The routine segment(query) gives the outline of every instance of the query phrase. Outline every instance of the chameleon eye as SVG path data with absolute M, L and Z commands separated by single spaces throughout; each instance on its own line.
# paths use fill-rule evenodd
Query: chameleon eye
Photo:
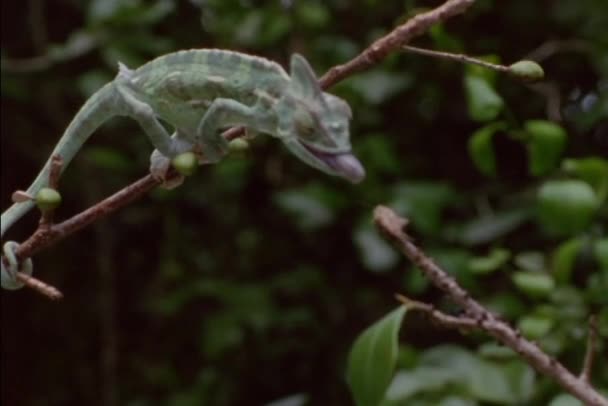
M 340 132 L 343 128 L 343 127 L 342 123 L 336 122 L 330 124 L 330 129 L 336 132 Z
M 304 137 L 309 138 L 314 135 L 315 131 L 315 122 L 313 118 L 310 113 L 302 109 L 298 109 L 294 114 L 294 124 L 298 135 Z

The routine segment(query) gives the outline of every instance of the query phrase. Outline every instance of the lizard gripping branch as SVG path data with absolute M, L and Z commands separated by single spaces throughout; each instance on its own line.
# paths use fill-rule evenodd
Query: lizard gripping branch
M 155 148 L 151 156 L 150 171 L 155 178 L 165 180 L 164 187 L 176 187 L 184 178 L 169 180 L 167 176 L 173 157 L 188 152 L 196 152 L 200 164 L 219 162 L 228 152 L 228 143 L 221 135 L 221 130 L 234 126 L 243 126 L 255 132 L 268 134 L 281 140 L 290 151 L 302 161 L 328 174 L 345 178 L 352 182 L 359 182 L 366 176 L 363 167 L 351 152 L 349 125 L 352 114 L 349 105 L 340 98 L 322 91 L 313 70 L 304 58 L 296 54 L 292 55 L 289 74 L 279 65 L 266 59 L 235 52 L 219 50 L 188 50 L 165 55 L 147 63 L 134 71 L 120 64 L 117 77 L 89 98 L 71 122 L 51 154 L 61 156 L 64 170 L 84 143 L 101 124 L 115 116 L 126 116 L 136 120 Z M 15 243 L 9 242 L 3 247 L 2 276 L 2 288 L 16 289 L 22 286 L 15 277 L 20 265 L 14 254 Z M 14 204 L 1 215 L 1 237 L 19 219 L 35 206 L 31 200 Z M 27 195 L 35 195 L 42 187 L 47 187 L 51 161 L 50 158 L 27 191 Z M 173 134 L 167 133 L 159 118 L 174 128 Z

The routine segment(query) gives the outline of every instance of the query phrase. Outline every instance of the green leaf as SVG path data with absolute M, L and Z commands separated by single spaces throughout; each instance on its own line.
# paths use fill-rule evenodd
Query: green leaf
M 608 272 L 608 238 L 597 240 L 594 244 L 593 252 L 596 259 L 600 265 L 601 269 Z
M 469 372 L 470 376 L 470 389 L 473 396 L 477 399 L 488 402 L 494 402 L 503 404 L 508 403 L 513 399 L 513 395 L 508 378 L 502 368 L 495 364 L 482 360 L 478 360 L 475 367 Z
M 525 293 L 533 297 L 545 297 L 554 290 L 555 283 L 552 277 L 547 274 L 535 272 L 515 272 L 512 277 L 513 281 L 518 288 Z
M 366 221 L 358 228 L 354 235 L 354 240 L 359 249 L 360 254 L 363 262 L 367 268 L 375 272 L 379 272 L 388 270 L 398 263 L 400 257 L 390 244 L 380 237 L 375 228 L 371 226 L 371 222 Z
M 583 405 L 579 400 L 568 394 L 560 394 L 552 400 L 549 406 L 583 406 Z
M 511 255 L 510 251 L 505 249 L 500 248 L 496 248 L 491 251 L 489 255 L 484 257 L 478 257 L 472 258 L 469 262 L 469 268 L 471 272 L 478 274 L 483 274 L 490 273 L 498 269 L 507 262 Z
M 398 184 L 393 190 L 393 198 L 390 202 L 389 205 L 405 215 L 411 218 L 415 227 L 423 233 L 430 234 L 440 231 L 442 225 L 441 216 L 443 210 L 446 206 L 454 201 L 456 195 L 453 189 L 446 184 L 435 182 L 409 182 Z
M 536 373 L 532 367 L 521 359 L 513 359 L 506 364 L 503 369 L 509 381 L 512 392 L 511 404 L 521 405 L 530 404 L 530 401 L 535 392 L 536 387 L 535 383 L 536 379 Z
M 466 74 L 477 77 L 483 79 L 492 86 L 494 86 L 499 73 L 494 69 L 490 69 L 476 64 L 467 64 L 465 70 L 466 68 Z M 488 54 L 481 56 L 477 56 L 477 58 L 483 61 L 493 64 L 500 64 L 501 62 L 500 57 L 495 54 Z
M 537 339 L 541 338 L 547 334 L 553 326 L 554 323 L 553 320 L 546 317 L 532 315 L 534 316 L 526 316 L 520 319 L 518 323 L 518 327 L 525 336 L 532 339 Z
M 468 147 L 469 153 L 473 161 L 480 172 L 487 176 L 496 176 L 496 161 L 492 139 L 495 132 L 506 129 L 506 124 L 502 122 L 495 122 L 479 129 L 473 133 L 468 142 Z
M 471 221 L 455 232 L 455 237 L 465 245 L 473 245 L 484 244 L 492 241 L 513 231 L 529 218 L 530 215 L 527 210 L 511 210 L 496 213 L 478 218 Z
M 331 20 L 331 16 L 326 5 L 321 2 L 296 2 L 295 14 L 304 26 L 307 26 L 311 28 L 321 28 L 326 25 Z
M 546 268 L 545 263 L 545 259 L 543 253 L 535 251 L 528 251 L 519 253 L 515 256 L 514 261 L 515 265 L 523 270 L 530 271 L 544 271 Z
M 563 235 L 571 235 L 583 231 L 590 223 L 598 207 L 598 202 L 593 190 L 587 183 L 577 180 L 556 180 L 545 182 L 540 188 L 538 194 L 538 219 L 540 223 L 550 234 Z
M 558 246 L 552 256 L 552 271 L 557 283 L 564 284 L 570 283 L 571 275 L 576 259 L 583 245 L 583 240 L 578 237 L 566 241 Z
M 562 167 L 565 171 L 570 173 L 590 184 L 593 188 L 600 202 L 604 201 L 608 196 L 608 160 L 603 158 L 595 157 L 587 157 L 589 158 L 573 159 L 567 159 L 563 161 Z
M 473 120 L 483 122 L 494 120 L 502 110 L 504 106 L 502 98 L 498 95 L 490 84 L 485 80 L 479 77 L 471 75 L 467 75 L 464 79 L 464 83 L 468 106 L 469 115 Z
M 560 126 L 552 122 L 543 120 L 530 120 L 525 122 L 524 127 L 529 136 L 527 146 L 530 164 L 530 173 L 535 176 L 541 176 L 546 174 L 557 166 L 566 145 L 567 137 L 566 131 Z
M 376 70 L 353 77 L 350 81 L 351 87 L 360 93 L 366 101 L 372 104 L 378 104 L 385 101 L 394 95 L 410 87 L 414 82 L 413 78 L 410 74 L 403 72 L 398 74 L 379 70 Z
M 392 378 L 398 355 L 398 332 L 406 311 L 405 306 L 400 306 L 365 330 L 356 340 L 350 352 L 347 371 L 347 380 L 357 406 L 376 406 L 381 402 Z
M 301 189 L 299 190 L 283 191 L 275 194 L 274 199 L 275 203 L 283 210 L 291 215 L 298 226 L 304 230 L 313 230 L 328 225 L 334 219 L 334 214 L 330 207 L 315 196 L 311 196 L 308 190 Z

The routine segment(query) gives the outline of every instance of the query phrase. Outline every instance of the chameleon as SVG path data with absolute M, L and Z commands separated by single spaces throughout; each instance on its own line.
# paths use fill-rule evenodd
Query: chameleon
M 354 183 L 360 182 L 365 176 L 365 169 L 351 151 L 349 123 L 353 116 L 350 107 L 343 99 L 323 91 L 312 68 L 305 58 L 298 54 L 291 55 L 289 74 L 276 62 L 260 57 L 232 51 L 215 49 L 193 49 L 174 52 L 159 57 L 133 70 L 120 63 L 116 77 L 91 96 L 77 113 L 52 151 L 51 156 L 58 155 L 63 159 L 62 172 L 99 125 L 116 116 L 125 116 L 135 120 L 149 139 L 155 149 L 150 156 L 150 173 L 167 188 L 177 187 L 183 180 L 183 176 L 169 182 L 167 175 L 173 158 L 185 152 L 196 152 L 199 164 L 216 164 L 228 153 L 228 142 L 221 134 L 222 130 L 235 126 L 242 126 L 254 134 L 267 134 L 280 140 L 291 153 L 305 163 L 327 174 L 342 177 Z M 32 273 L 32 259 L 17 261 L 15 253 L 17 243 L 9 241 L 2 247 L 1 286 L 7 289 L 17 289 L 23 286 L 16 278 L 16 271 Z M 32 200 L 15 203 L 2 213 L 0 238 L 19 219 L 36 205 Z M 31 197 L 47 185 L 51 163 L 51 157 L 25 193 Z M 162 122 L 174 130 L 170 135 Z

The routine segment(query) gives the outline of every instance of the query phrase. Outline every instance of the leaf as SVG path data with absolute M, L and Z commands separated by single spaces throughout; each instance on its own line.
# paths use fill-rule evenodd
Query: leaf
M 535 384 L 536 378 L 536 374 L 533 368 L 528 364 L 520 359 L 513 359 L 503 367 L 509 381 L 512 392 L 513 399 L 512 404 L 522 405 L 523 404 L 530 404 L 530 401 L 534 394 L 536 388 Z
M 552 292 L 555 286 L 555 282 L 551 276 L 547 274 L 536 272 L 515 272 L 512 277 L 513 281 L 518 288 L 525 293 L 533 297 L 543 297 Z
M 549 234 L 562 235 L 571 235 L 583 231 L 591 221 L 598 206 L 598 201 L 592 188 L 585 182 L 578 180 L 552 180 L 544 183 L 538 191 L 538 219 L 540 223 Z
M 394 95 L 410 87 L 413 83 L 413 77 L 407 73 L 399 73 L 399 74 L 375 70 L 370 72 L 353 77 L 349 82 L 353 89 L 359 92 L 367 102 L 374 104 L 378 104 L 383 102 Z
M 518 323 L 518 327 L 525 336 L 532 339 L 538 339 L 546 335 L 554 325 L 554 321 L 546 317 L 534 315 L 532 316 L 526 316 L 520 319 Z
M 452 370 L 437 366 L 423 366 L 418 367 L 413 370 L 407 370 L 399 371 L 395 376 L 386 394 L 386 398 L 390 401 L 394 401 L 403 402 L 409 398 L 421 392 L 438 392 L 450 384 L 459 382 L 459 378 Z
M 365 330 L 356 340 L 352 347 L 349 357 L 347 372 L 347 381 L 354 399 L 358 406 L 377 406 L 383 398 L 392 378 L 398 355 L 398 332 L 407 308 L 400 306 Z
M 466 74 L 469 75 L 474 76 L 485 80 L 489 84 L 493 86 L 495 85 L 496 79 L 498 77 L 498 73 L 495 69 L 490 69 L 474 64 L 468 64 L 465 66 Z M 494 64 L 500 64 L 501 62 L 500 57 L 495 54 L 488 54 L 481 56 L 475 56 L 479 59 L 486 62 Z
M 583 405 L 579 400 L 568 394 L 560 394 L 552 400 L 549 406 L 583 406 Z
M 608 238 L 604 238 L 599 240 L 595 242 L 593 250 L 596 259 L 600 265 L 600 268 L 604 270 L 604 271 L 608 271 Z
M 525 122 L 524 127 L 529 136 L 527 146 L 530 164 L 530 173 L 535 176 L 541 176 L 546 174 L 557 166 L 566 145 L 567 135 L 565 130 L 560 126 L 552 122 L 544 120 L 530 120 Z
M 476 121 L 485 122 L 494 120 L 503 109 L 504 103 L 502 99 L 487 81 L 482 78 L 468 74 L 464 77 L 464 83 L 468 106 L 468 111 L 471 118 Z
M 496 159 L 492 140 L 493 136 L 497 131 L 504 130 L 506 127 L 505 123 L 501 122 L 495 122 L 479 129 L 473 133 L 468 142 L 468 147 L 469 153 L 474 163 L 480 172 L 487 176 L 496 176 Z
M 563 161 L 562 167 L 565 171 L 570 173 L 590 184 L 601 202 L 605 200 L 608 196 L 608 159 L 596 157 L 587 157 L 589 158 L 571 159 L 567 159 Z
M 356 154 L 365 164 L 366 171 L 370 173 L 387 174 L 396 175 L 400 173 L 402 163 L 402 159 L 397 153 L 398 149 L 395 144 L 394 140 L 386 134 L 368 134 L 363 138 L 358 140 L 356 147 Z
M 502 368 L 495 364 L 482 360 L 478 360 L 475 367 L 469 372 L 470 376 L 470 388 L 473 396 L 478 399 L 483 401 L 507 404 L 511 403 L 513 396 L 512 389 L 505 373 Z
M 500 248 L 496 248 L 491 251 L 489 255 L 484 257 L 478 257 L 472 258 L 469 262 L 469 268 L 471 272 L 478 274 L 483 274 L 490 273 L 498 269 L 507 262 L 511 255 L 510 251 L 505 249 Z
M 545 259 L 543 253 L 535 251 L 528 251 L 519 253 L 515 256 L 514 261 L 515 265 L 516 265 L 523 270 L 530 271 L 545 271 L 546 267 L 545 263 Z
M 564 284 L 570 283 L 571 275 L 576 259 L 583 245 L 583 240 L 579 237 L 575 237 L 559 245 L 552 255 L 552 271 L 557 283 Z
M 333 220 L 334 214 L 329 208 L 317 199 L 300 190 L 294 190 L 292 191 L 284 191 L 276 194 L 274 198 L 275 203 L 282 209 L 291 215 L 299 227 L 304 230 L 313 230 L 324 226 L 328 224 Z
M 398 263 L 400 257 L 396 251 L 383 239 L 380 236 L 374 227 L 372 227 L 369 221 L 358 228 L 354 235 L 354 240 L 359 249 L 360 256 L 363 262 L 367 268 L 375 272 L 379 272 L 388 270 Z
M 394 196 L 389 205 L 405 215 L 411 218 L 415 227 L 423 233 L 430 234 L 438 232 L 442 227 L 441 215 L 444 208 L 455 200 L 456 194 L 453 189 L 446 184 L 435 182 L 410 182 L 408 183 L 399 183 L 393 190 Z
M 264 406 L 303 406 L 308 403 L 309 397 L 308 395 L 300 393 L 292 395 L 270 402 Z
M 527 210 L 520 209 L 501 212 L 478 218 L 466 224 L 457 233 L 455 237 L 465 245 L 472 245 L 485 244 L 509 233 L 514 230 L 527 220 L 530 215 Z

